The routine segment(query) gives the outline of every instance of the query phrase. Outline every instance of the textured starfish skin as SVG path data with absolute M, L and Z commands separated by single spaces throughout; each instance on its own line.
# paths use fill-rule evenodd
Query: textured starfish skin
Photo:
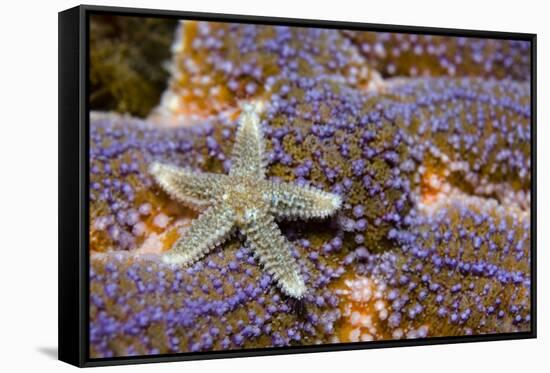
M 274 221 L 282 219 L 296 219 L 323 218 L 329 216 L 339 209 L 342 202 L 340 196 L 309 187 L 302 187 L 289 183 L 269 181 L 265 177 L 266 167 L 264 145 L 256 105 L 246 105 L 239 119 L 239 127 L 232 153 L 232 165 L 229 175 L 205 173 L 193 171 L 155 162 L 150 167 L 150 172 L 161 187 L 173 198 L 181 203 L 201 211 L 201 215 L 193 221 L 189 229 L 162 258 L 165 262 L 182 265 L 188 265 L 198 260 L 230 236 L 235 229 L 239 229 L 246 237 L 246 241 L 265 270 L 270 273 L 284 293 L 295 298 L 302 298 L 307 290 L 296 259 L 292 255 L 292 244 L 284 237 Z

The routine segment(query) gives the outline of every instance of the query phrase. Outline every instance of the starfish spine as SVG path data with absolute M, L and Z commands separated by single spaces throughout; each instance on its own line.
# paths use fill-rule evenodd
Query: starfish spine
M 270 210 L 273 215 L 280 219 L 296 219 L 325 218 L 331 215 L 340 208 L 342 201 L 340 196 L 322 191 L 308 186 L 301 187 L 288 183 L 283 183 L 269 182 L 268 191 L 269 189 Z
M 198 218 L 193 221 L 186 234 L 179 238 L 168 253 L 164 255 L 163 260 L 168 263 L 182 265 L 186 266 L 195 262 L 211 251 L 215 247 L 223 242 L 232 230 L 234 226 L 233 211 L 222 204 L 217 204 L 204 211 Z
M 235 143 L 232 152 L 232 165 L 229 174 L 234 176 L 243 175 L 250 176 L 254 175 L 260 178 L 265 176 L 266 161 L 264 156 L 265 152 L 265 145 L 263 139 L 260 123 L 260 119 L 256 111 L 260 109 L 257 105 L 245 105 L 239 121 L 240 125 L 237 131 Z
M 214 174 L 198 172 L 184 168 L 153 162 L 149 168 L 149 172 L 156 180 L 159 185 L 173 198 L 186 205 L 199 211 L 209 206 L 219 190 L 225 175 Z
M 253 250 L 257 259 L 272 276 L 286 294 L 295 298 L 300 299 L 306 293 L 306 286 L 300 274 L 299 266 L 297 261 L 292 255 L 292 248 L 275 223 L 272 216 L 268 214 L 264 214 L 259 216 L 256 220 L 244 229 L 247 239 L 247 243 Z

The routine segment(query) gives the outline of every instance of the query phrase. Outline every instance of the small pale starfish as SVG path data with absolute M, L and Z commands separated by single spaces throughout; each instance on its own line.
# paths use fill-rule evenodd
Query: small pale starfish
M 292 255 L 291 243 L 284 237 L 275 222 L 280 219 L 315 218 L 326 218 L 340 208 L 342 202 L 339 196 L 307 186 L 302 187 L 290 183 L 268 180 L 265 176 L 266 168 L 264 144 L 258 115 L 259 105 L 245 105 L 239 119 L 239 125 L 232 153 L 232 164 L 229 175 L 198 172 L 156 162 L 151 164 L 150 171 L 158 183 L 171 197 L 192 208 L 203 211 L 199 217 L 192 222 L 187 232 L 178 239 L 170 250 L 162 256 L 165 262 L 175 264 L 188 265 L 198 260 L 230 236 L 236 227 L 246 236 L 247 245 L 253 250 L 255 257 L 272 276 L 285 294 L 298 299 L 302 298 L 307 290 L 297 261 Z

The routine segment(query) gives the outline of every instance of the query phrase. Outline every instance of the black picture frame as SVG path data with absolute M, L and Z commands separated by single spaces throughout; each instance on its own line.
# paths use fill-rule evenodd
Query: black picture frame
M 536 268 L 536 203 L 537 199 L 536 94 L 537 70 L 536 34 L 391 25 L 319 20 L 233 15 L 150 9 L 81 5 L 59 13 L 58 55 L 59 109 L 59 249 L 58 253 L 59 271 L 59 360 L 81 367 L 208 359 L 348 350 L 458 343 L 537 338 Z M 89 223 L 89 167 L 88 163 L 89 147 L 89 122 L 88 91 L 89 57 L 89 17 L 94 14 L 101 14 L 162 17 L 193 20 L 224 21 L 257 24 L 270 24 L 355 30 L 362 30 L 503 39 L 525 40 L 531 42 L 531 119 L 531 163 L 532 167 L 531 204 L 531 332 L 523 332 L 453 337 L 440 337 L 409 340 L 396 340 L 320 345 L 207 352 L 90 359 L 88 355 L 89 293 L 88 285 L 89 265 L 88 245 Z

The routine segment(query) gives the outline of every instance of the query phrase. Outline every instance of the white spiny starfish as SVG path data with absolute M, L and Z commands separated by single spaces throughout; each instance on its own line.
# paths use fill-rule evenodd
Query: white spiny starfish
M 340 208 L 341 200 L 339 196 L 309 187 L 302 187 L 289 183 L 272 181 L 265 178 L 264 144 L 260 128 L 260 121 L 257 113 L 259 109 L 253 105 L 246 105 L 239 119 L 239 125 L 232 153 L 232 165 L 229 175 L 197 172 L 155 162 L 150 167 L 150 172 L 159 184 L 171 197 L 188 206 L 204 212 L 193 222 L 189 229 L 163 257 L 165 262 L 184 265 L 188 265 L 196 261 L 230 236 L 236 227 L 246 236 L 247 243 L 253 251 L 256 258 L 272 276 L 285 294 L 300 299 L 306 293 L 306 287 L 297 262 L 291 253 L 291 243 L 284 238 L 275 221 L 281 219 L 327 217 Z

